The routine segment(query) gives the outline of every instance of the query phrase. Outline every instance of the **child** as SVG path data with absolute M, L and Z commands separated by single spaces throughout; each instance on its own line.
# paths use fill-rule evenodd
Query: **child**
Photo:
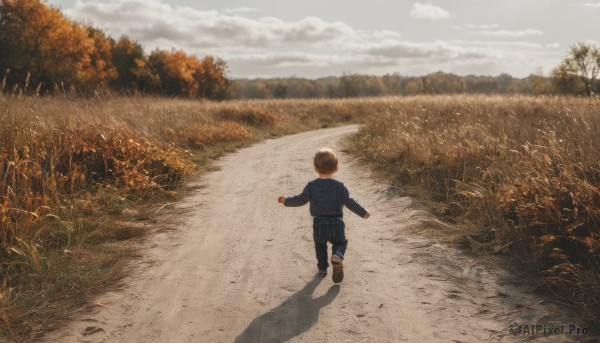
M 313 218 L 313 235 L 317 259 L 318 273 L 323 276 L 327 275 L 328 261 L 327 242 L 332 242 L 332 250 L 331 263 L 333 267 L 332 279 L 336 283 L 343 281 L 343 266 L 342 262 L 347 245 L 344 231 L 345 225 L 343 221 L 343 205 L 347 206 L 353 212 L 366 220 L 371 214 L 349 196 L 349 192 L 343 183 L 332 178 L 333 174 L 338 171 L 338 159 L 334 152 L 327 148 L 322 148 L 314 155 L 314 168 L 320 178 L 308 182 L 301 194 L 291 197 L 279 196 L 278 201 L 288 207 L 295 207 L 304 205 L 310 201 L 310 213 Z

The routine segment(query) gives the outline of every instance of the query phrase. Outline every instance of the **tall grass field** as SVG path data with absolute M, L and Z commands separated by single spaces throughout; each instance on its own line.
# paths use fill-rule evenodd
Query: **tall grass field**
M 141 237 L 153 228 L 156 215 L 180 198 L 185 189 L 185 181 L 195 174 L 205 170 L 211 159 L 229 151 L 265 138 L 356 121 L 363 108 L 340 102 L 307 101 L 303 102 L 235 101 L 221 103 L 141 97 L 80 99 L 68 96 L 32 97 L 0 93 L 0 337 L 10 341 L 35 338 L 86 304 L 87 297 L 108 286 L 115 286 L 117 281 L 128 273 L 126 261 L 138 254 L 135 238 Z
M 128 273 L 127 261 L 139 254 L 137 238 L 151 232 L 155 218 L 185 193 L 185 182 L 206 169 L 212 159 L 240 147 L 268 138 L 308 130 L 350 123 L 363 123 L 358 133 L 348 141 L 348 150 L 398 187 L 411 188 L 433 207 L 433 211 L 456 229 L 449 234 L 456 242 L 482 253 L 506 254 L 551 290 L 578 306 L 583 315 L 597 321 L 600 314 L 600 230 L 598 224 L 600 213 L 600 100 L 587 98 L 464 96 L 430 96 L 311 100 L 260 100 L 213 102 L 145 97 L 100 96 L 84 99 L 69 96 L 37 97 L 0 93 L 0 332 L 0 339 L 17 340 L 33 339 L 85 305 L 91 295 L 118 284 L 118 280 Z
M 583 316 L 597 322 L 600 317 L 600 99 L 595 98 L 460 96 L 425 96 L 382 100 L 386 108 L 370 117 L 352 140 L 351 151 L 400 188 L 410 187 L 424 198 L 434 201 L 434 212 L 447 221 L 456 224 L 450 234 L 459 243 L 480 252 L 508 255 L 515 263 L 515 269 L 534 275 L 545 288 L 578 307 Z

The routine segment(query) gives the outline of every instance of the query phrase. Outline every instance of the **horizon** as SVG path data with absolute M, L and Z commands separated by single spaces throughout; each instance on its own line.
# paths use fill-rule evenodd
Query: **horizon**
M 517 78 L 524 78 L 532 74 L 547 76 L 567 56 L 569 47 L 579 42 L 598 43 L 589 31 L 589 25 L 600 12 L 600 3 L 596 0 L 532 0 L 525 3 L 515 0 L 499 3 L 487 0 L 458 0 L 448 4 L 438 1 L 411 1 L 391 4 L 383 0 L 374 0 L 365 5 L 358 1 L 333 0 L 323 3 L 313 0 L 282 5 L 274 0 L 257 0 L 243 2 L 239 0 L 208 1 L 198 4 L 190 0 L 165 1 L 161 0 L 50 0 L 49 4 L 56 6 L 70 18 L 102 29 L 115 39 L 124 34 L 141 43 L 147 52 L 157 49 L 179 49 L 200 57 L 210 55 L 223 59 L 228 67 L 228 76 L 233 79 L 280 78 L 293 77 L 315 79 L 355 74 L 379 76 L 395 73 L 405 77 L 419 77 L 440 71 L 461 76 L 496 76 L 505 73 Z
M 303 77 L 295 75 L 267 77 L 254 77 L 250 78 L 244 77 L 228 77 L 232 80 L 250 80 L 257 81 L 264 80 L 287 79 L 302 79 L 316 81 L 321 79 L 334 78 L 340 78 L 344 76 L 382 77 L 389 75 L 393 76 L 396 75 L 402 78 L 422 78 L 439 72 L 455 75 L 461 78 L 476 77 L 474 78 L 485 77 L 497 78 L 503 74 L 507 74 L 514 79 L 523 80 L 533 76 L 540 76 L 534 73 L 521 77 L 514 76 L 507 73 L 502 73 L 495 75 L 469 74 L 462 75 L 443 71 L 435 71 L 427 74 L 417 75 L 406 75 L 399 73 L 377 74 L 349 73 L 338 75 L 331 75 L 312 77 Z M 552 76 L 542 75 L 544 77 L 550 77 Z

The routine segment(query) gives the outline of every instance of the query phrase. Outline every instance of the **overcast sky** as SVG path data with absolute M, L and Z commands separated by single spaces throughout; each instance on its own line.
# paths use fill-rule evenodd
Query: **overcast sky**
M 460 74 L 495 75 L 505 72 L 518 77 L 536 73 L 548 74 L 566 55 L 570 46 L 578 42 L 597 42 L 600 38 L 600 0 L 435 0 L 431 1 L 389 0 L 248 0 L 191 1 L 185 0 L 49 0 L 71 18 L 102 28 L 115 39 L 124 34 L 139 41 L 148 50 L 177 48 L 201 57 L 209 54 L 224 59 L 228 66 L 228 75 L 234 78 L 292 76 L 315 78 L 346 73 L 420 75 L 438 71 Z

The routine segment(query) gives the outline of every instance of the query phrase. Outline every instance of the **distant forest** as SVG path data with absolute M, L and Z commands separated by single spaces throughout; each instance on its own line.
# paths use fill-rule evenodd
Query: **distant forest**
M 415 77 L 392 74 L 381 76 L 350 74 L 339 77 L 330 77 L 315 79 L 308 79 L 295 77 L 285 78 L 259 79 L 240 79 L 232 81 L 231 97 L 236 98 L 338 98 L 372 96 L 430 94 L 457 94 L 461 93 L 484 94 L 530 94 L 535 95 L 564 93 L 585 94 L 585 87 L 580 85 L 576 88 L 563 89 L 553 78 L 535 75 L 524 78 L 515 78 L 507 74 L 502 74 L 498 76 L 459 76 L 451 73 L 437 72 L 425 76 Z
M 244 79 L 233 82 L 229 97 L 238 98 L 338 98 L 398 95 L 438 94 L 514 94 L 537 95 L 578 95 L 597 96 L 600 91 L 600 82 L 597 77 L 600 73 L 600 49 L 593 44 L 579 43 L 570 47 L 568 54 L 560 64 L 554 68 L 550 76 L 532 74 L 524 78 L 517 78 L 505 73 L 495 76 L 478 76 L 474 75 L 462 76 L 441 71 L 423 76 L 403 76 L 397 73 L 380 76 L 353 74 L 346 74 L 340 77 L 327 77 L 314 80 L 294 77 L 265 79 Z

